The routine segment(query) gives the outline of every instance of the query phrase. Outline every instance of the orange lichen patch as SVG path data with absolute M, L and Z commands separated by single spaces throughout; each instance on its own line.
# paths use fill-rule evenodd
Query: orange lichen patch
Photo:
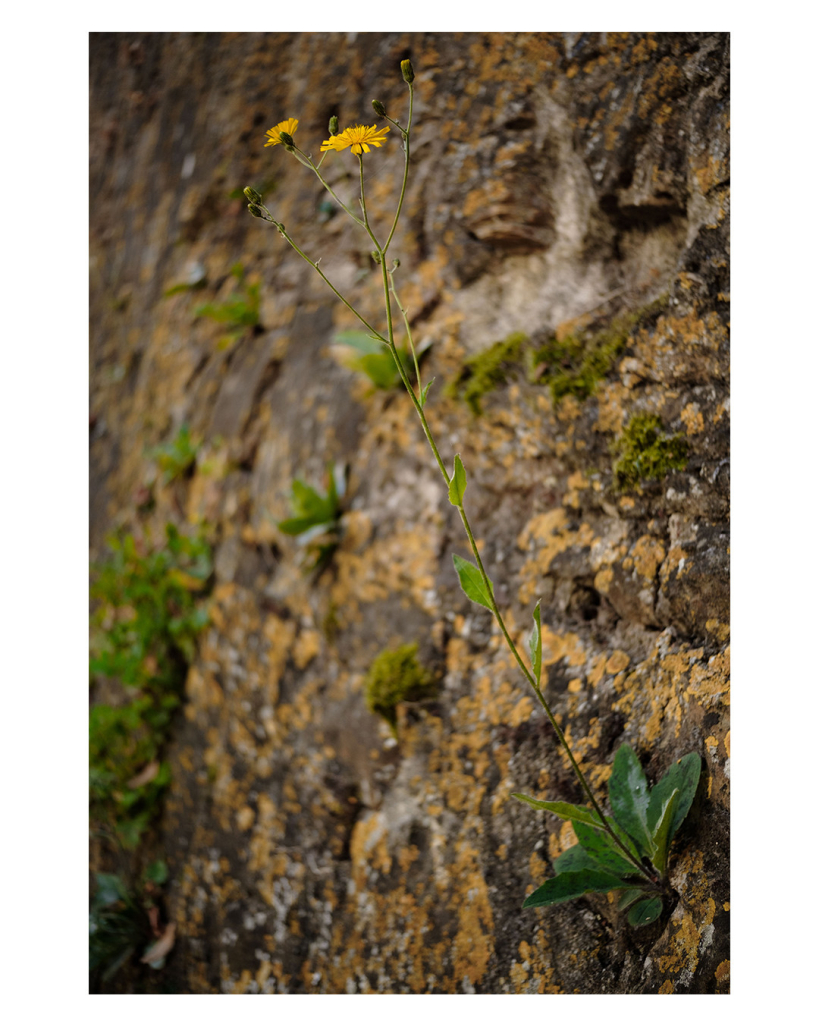
M 718 966 L 715 971 L 715 979 L 720 984 L 726 983 L 730 977 L 730 960 L 723 960 Z
M 720 641 L 726 641 L 730 635 L 730 626 L 715 619 L 709 619 L 706 623 L 706 630 L 711 633 Z
M 607 594 L 612 584 L 614 575 L 611 566 L 606 566 L 597 572 L 594 579 L 594 587 L 603 594 Z
M 599 683 L 606 671 L 606 666 L 608 658 L 606 652 L 596 656 L 592 661 L 592 667 L 587 675 L 587 679 L 590 685 L 594 687 Z M 596 580 L 594 585 L 597 586 Z
M 631 550 L 631 554 L 636 572 L 645 579 L 652 580 L 656 574 L 665 557 L 665 550 L 661 541 L 648 535 L 644 535 L 636 542 Z
M 675 990 L 675 986 L 671 980 L 667 979 L 660 987 L 658 991 L 659 994 L 673 994 Z
M 583 687 L 582 680 L 579 678 L 574 678 L 569 681 L 567 687 L 569 693 L 573 694 L 577 694 L 581 692 Z
M 697 402 L 692 402 L 685 406 L 680 415 L 683 423 L 689 436 L 700 433 L 704 430 L 704 419 Z
M 730 757 L 730 729 L 726 734 L 724 741 L 724 745 L 726 756 Z
M 303 670 L 313 659 L 320 652 L 321 642 L 321 636 L 319 632 L 315 630 L 306 629 L 301 631 L 294 645 L 293 654 L 293 660 L 299 670 Z
M 593 531 L 587 523 L 582 523 L 579 530 L 573 531 L 565 528 L 568 521 L 565 509 L 558 508 L 534 516 L 526 525 L 517 538 L 518 547 L 525 552 L 534 546 L 534 556 L 527 561 L 521 572 L 522 584 L 519 591 L 519 601 L 528 606 L 535 593 L 538 579 L 547 573 L 552 562 L 557 555 L 572 547 L 589 547 L 594 539 Z
M 606 662 L 605 669 L 607 673 L 614 675 L 626 669 L 630 662 L 630 657 L 623 650 L 615 650 Z

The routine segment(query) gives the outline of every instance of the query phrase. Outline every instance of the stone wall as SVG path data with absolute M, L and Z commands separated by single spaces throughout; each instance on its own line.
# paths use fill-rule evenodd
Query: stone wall
M 91 38 L 91 553 L 115 524 L 208 523 L 216 542 L 212 623 L 203 635 L 171 753 L 174 781 L 161 828 L 178 940 L 164 972 L 182 992 L 727 992 L 729 719 L 728 36 L 719 34 L 94 34 Z M 365 234 L 326 204 L 322 187 L 280 147 L 263 148 L 265 129 L 288 117 L 299 118 L 297 142 L 316 156 L 330 116 L 373 125 L 372 98 L 403 121 L 407 94 L 398 65 L 407 56 L 416 70 L 415 136 L 408 197 L 392 251 L 402 259 L 396 280 L 417 340 L 429 345 L 422 376 L 434 379 L 427 411 L 445 463 L 460 451 L 470 477 L 466 505 L 512 635 L 523 642 L 537 598 L 542 598 L 547 694 L 601 799 L 617 745 L 631 743 L 653 783 L 678 756 L 701 752 L 706 782 L 676 846 L 671 876 L 680 901 L 653 927 L 629 930 L 604 894 L 549 909 L 520 910 L 523 897 L 551 873 L 551 860 L 574 839 L 569 826 L 510 799 L 519 789 L 544 799 L 581 800 L 571 772 L 488 612 L 467 601 L 458 586 L 451 555 L 469 552 L 407 395 L 372 389 L 330 351 L 335 334 L 357 323 L 271 227 L 250 217 L 238 189 L 260 185 L 275 216 L 372 323 L 383 324 L 380 278 Z M 298 544 L 278 531 L 294 476 L 319 485 L 329 460 L 348 466 L 349 488 L 341 547 L 322 576 L 303 574 Z M 398 739 L 364 704 L 362 682 L 376 654 L 413 640 L 439 684 L 437 698 L 399 706 Z M 624 489 L 616 485 L 612 445 L 636 417 L 649 414 L 686 442 L 685 466 Z M 517 332 L 528 339 L 475 412 L 445 387 L 468 376 L 466 360 Z M 146 493 L 146 449 L 172 438 L 184 422 L 203 443 L 192 477 Z M 403 166 L 395 134 L 365 158 L 368 199 L 377 227 L 389 224 Z M 235 264 L 261 289 L 260 323 L 225 342 L 225 326 L 194 313 L 201 302 L 223 303 L 237 288 Z M 590 387 L 556 398 L 549 380 L 580 365 L 561 342 L 580 336 L 591 346 L 623 334 Z M 341 195 L 355 196 L 357 164 L 349 152 L 327 158 L 328 176 Z M 174 284 L 201 279 L 203 288 L 164 296 Z M 531 360 L 551 344 L 554 364 Z

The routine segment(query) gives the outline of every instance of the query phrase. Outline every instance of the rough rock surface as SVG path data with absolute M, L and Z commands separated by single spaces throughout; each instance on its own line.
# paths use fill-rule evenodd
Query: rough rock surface
M 212 624 L 203 635 L 171 753 L 175 779 L 162 830 L 178 941 L 164 972 L 179 992 L 707 993 L 728 991 L 729 734 L 728 37 L 720 34 L 316 34 L 91 35 L 91 501 L 93 554 L 114 523 L 208 520 L 216 539 Z M 645 932 L 628 930 L 603 894 L 548 909 L 521 911 L 522 898 L 552 872 L 551 860 L 573 840 L 570 827 L 509 799 L 516 789 L 547 799 L 581 799 L 547 724 L 485 611 L 461 595 L 451 561 L 467 547 L 408 399 L 397 392 L 375 392 L 329 352 L 334 334 L 356 322 L 270 226 L 250 217 L 234 190 L 263 183 L 274 215 L 365 315 L 382 325 L 380 283 L 365 235 L 326 207 L 321 186 L 280 147 L 263 148 L 265 128 L 297 116 L 299 144 L 316 154 L 329 118 L 373 124 L 372 97 L 403 120 L 406 91 L 397 68 L 408 55 L 416 68 L 416 132 L 406 209 L 392 248 L 403 262 L 397 278 L 417 339 L 432 342 L 423 376 L 436 378 L 427 409 L 445 461 L 460 451 L 470 478 L 466 504 L 512 634 L 522 641 L 541 597 L 549 697 L 601 798 L 617 745 L 630 742 L 654 782 L 674 758 L 700 751 L 707 781 L 674 850 L 672 878 L 680 902 Z M 611 321 L 661 298 L 658 309 L 636 328 L 592 394 L 559 401 L 521 365 L 483 399 L 481 417 L 443 391 L 469 357 L 518 330 L 536 340 Z M 318 484 L 329 459 L 349 465 L 350 489 L 342 544 L 330 569 L 315 581 L 300 572 L 298 546 L 277 530 L 294 475 Z M 440 680 L 438 699 L 399 707 L 399 743 L 363 703 L 362 683 L 372 659 L 386 646 L 412 642 Z M 638 413 L 650 413 L 688 441 L 687 467 L 622 494 L 613 485 L 611 443 Z M 155 491 L 156 505 L 138 510 L 148 447 L 170 439 L 184 422 L 204 441 L 192 478 Z M 220 348 L 223 326 L 193 314 L 200 301 L 223 302 L 236 283 L 228 271 L 238 261 L 261 287 L 261 325 Z M 400 145 L 394 138 L 365 158 L 369 203 L 378 224 L 388 223 L 401 174 Z M 355 159 L 347 152 L 327 164 L 335 188 L 353 196 Z M 203 291 L 163 297 L 199 263 L 207 276 Z

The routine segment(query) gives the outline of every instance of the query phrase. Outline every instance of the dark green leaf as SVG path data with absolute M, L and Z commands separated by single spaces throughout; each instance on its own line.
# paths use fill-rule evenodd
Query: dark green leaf
M 467 486 L 467 480 L 460 454 L 455 454 L 454 469 L 452 477 L 449 483 L 449 501 L 458 508 L 462 506 L 464 494 Z
M 599 870 L 603 869 L 578 842 L 559 856 L 553 863 L 554 870 L 558 874 L 580 871 L 584 869 Z
M 124 882 L 117 874 L 96 873 L 97 890 L 94 899 L 94 905 L 98 907 L 110 906 L 120 900 L 127 901 L 127 891 Z
M 647 824 L 647 812 L 649 801 L 648 784 L 641 765 L 634 752 L 628 745 L 622 744 L 615 755 L 612 774 L 609 781 L 609 796 L 613 815 L 618 824 L 626 831 L 637 844 L 641 851 L 649 856 L 653 855 L 653 842 Z
M 169 872 L 167 865 L 164 860 L 156 860 L 149 865 L 145 872 L 146 879 L 157 885 L 162 885 L 167 881 Z
M 618 910 L 625 910 L 639 899 L 644 898 L 646 894 L 646 890 L 642 888 L 630 888 L 623 890 L 618 901 L 617 906 Z
M 463 592 L 470 600 L 483 606 L 491 611 L 493 607 L 491 598 L 485 587 L 482 575 L 477 567 L 472 563 L 453 553 L 453 561 Z M 490 580 L 490 589 L 492 585 Z
M 616 844 L 608 833 L 575 820 L 572 825 L 580 843 L 593 859 L 606 870 L 623 877 L 639 874 L 639 870 L 623 856 Z
M 651 791 L 647 817 L 649 829 L 655 830 L 666 801 L 674 789 L 678 790 L 679 794 L 669 832 L 669 842 L 688 814 L 698 786 L 701 769 L 701 757 L 693 751 L 671 766 Z
M 541 801 L 521 793 L 515 792 L 512 796 L 536 809 L 549 811 L 562 819 L 574 822 L 578 821 L 599 828 L 603 828 L 599 818 L 594 811 L 586 807 L 563 802 L 557 802 Z
M 540 600 L 538 600 L 533 612 L 534 625 L 529 637 L 529 648 L 534 677 L 537 684 L 539 685 L 540 681 L 542 661 L 542 642 L 541 627 Z
M 640 927 L 651 923 L 659 917 L 663 908 L 661 897 L 653 897 L 641 901 L 634 904 L 627 917 L 628 923 L 633 927 Z
M 523 904 L 523 908 L 554 905 L 593 892 L 606 892 L 622 887 L 622 882 L 616 877 L 601 870 L 583 869 L 582 870 L 562 873 L 548 880 L 526 898 Z
M 665 875 L 669 845 L 671 836 L 670 827 L 673 820 L 680 791 L 674 789 L 663 807 L 658 821 L 653 833 L 653 838 L 656 849 L 652 862 L 661 875 Z
M 327 521 L 323 518 L 318 520 L 314 517 L 288 518 L 277 523 L 279 530 L 288 535 L 296 535 L 301 534 L 318 525 L 322 525 Z
M 423 389 L 420 396 L 419 400 L 422 408 L 425 407 L 429 390 L 435 379 L 436 378 L 432 378 Z

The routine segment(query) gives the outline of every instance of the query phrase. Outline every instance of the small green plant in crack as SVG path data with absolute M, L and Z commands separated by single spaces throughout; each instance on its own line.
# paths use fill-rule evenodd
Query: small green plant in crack
M 366 678 L 364 692 L 366 705 L 370 711 L 382 717 L 389 725 L 393 735 L 397 737 L 397 707 L 400 702 L 422 700 L 435 695 L 436 686 L 431 675 L 419 662 L 417 657 L 418 643 L 411 643 L 392 650 L 384 650 L 373 660 Z
M 162 967 L 173 943 L 175 928 L 172 924 L 161 926 L 160 918 L 161 889 L 168 879 L 168 868 L 164 861 L 156 860 L 148 866 L 137 884 L 129 884 L 120 874 L 96 872 L 89 914 L 89 969 L 92 991 L 99 991 L 125 964 L 136 953 L 141 951 L 143 961 L 156 970 Z
M 188 538 L 168 524 L 164 545 L 144 553 L 133 534 L 110 538 L 111 559 L 95 569 L 90 595 L 96 606 L 91 622 L 90 677 L 96 693 L 89 713 L 90 803 L 92 819 L 113 829 L 125 848 L 133 849 L 156 814 L 170 778 L 170 766 L 162 758 L 173 713 L 180 703 L 188 666 L 194 661 L 197 640 L 209 617 L 203 598 L 211 572 L 211 549 L 204 537 Z
M 690 753 L 671 766 L 653 788 L 649 788 L 644 772 L 633 750 L 625 744 L 618 748 L 609 782 L 609 799 L 612 815 L 606 818 L 609 828 L 607 832 L 598 810 L 567 803 L 543 801 L 518 793 L 512 795 L 534 808 L 548 811 L 571 823 L 579 841 L 554 861 L 555 874 L 526 898 L 523 907 L 551 906 L 591 893 L 619 893 L 618 910 L 628 910 L 628 923 L 634 927 L 646 926 L 658 918 L 670 893 L 667 877 L 668 856 L 672 840 L 689 812 L 699 783 L 701 764 L 699 754 Z M 623 856 L 624 849 L 631 855 L 629 860 Z M 636 869 L 636 863 L 642 864 L 643 872 Z
M 290 500 L 292 516 L 277 523 L 278 528 L 284 533 L 297 538 L 297 543 L 305 549 L 304 570 L 319 573 L 329 564 L 341 538 L 342 501 L 346 492 L 346 468 L 343 464 L 335 465 L 331 463 L 328 467 L 327 475 L 328 481 L 326 494 L 322 494 L 298 478 L 292 482 Z
M 195 315 L 208 318 L 227 325 L 231 330 L 219 339 L 218 348 L 223 349 L 231 347 L 244 333 L 248 327 L 255 327 L 260 322 L 260 287 L 258 283 L 246 284 L 244 269 L 242 263 L 237 263 L 230 270 L 231 275 L 237 282 L 237 289 L 226 302 L 218 303 L 206 303 L 196 308 Z
M 682 434 L 666 435 L 658 415 L 638 414 L 629 421 L 620 437 L 612 443 L 612 452 L 619 455 L 613 466 L 615 487 L 621 491 L 635 488 L 643 480 L 653 479 L 660 480 L 673 470 L 682 470 L 687 466 L 688 444 Z
M 165 483 L 170 483 L 174 481 L 191 475 L 202 442 L 192 437 L 188 425 L 184 423 L 172 441 L 155 447 L 148 452 L 148 456 L 157 464 L 158 469 L 162 472 Z

